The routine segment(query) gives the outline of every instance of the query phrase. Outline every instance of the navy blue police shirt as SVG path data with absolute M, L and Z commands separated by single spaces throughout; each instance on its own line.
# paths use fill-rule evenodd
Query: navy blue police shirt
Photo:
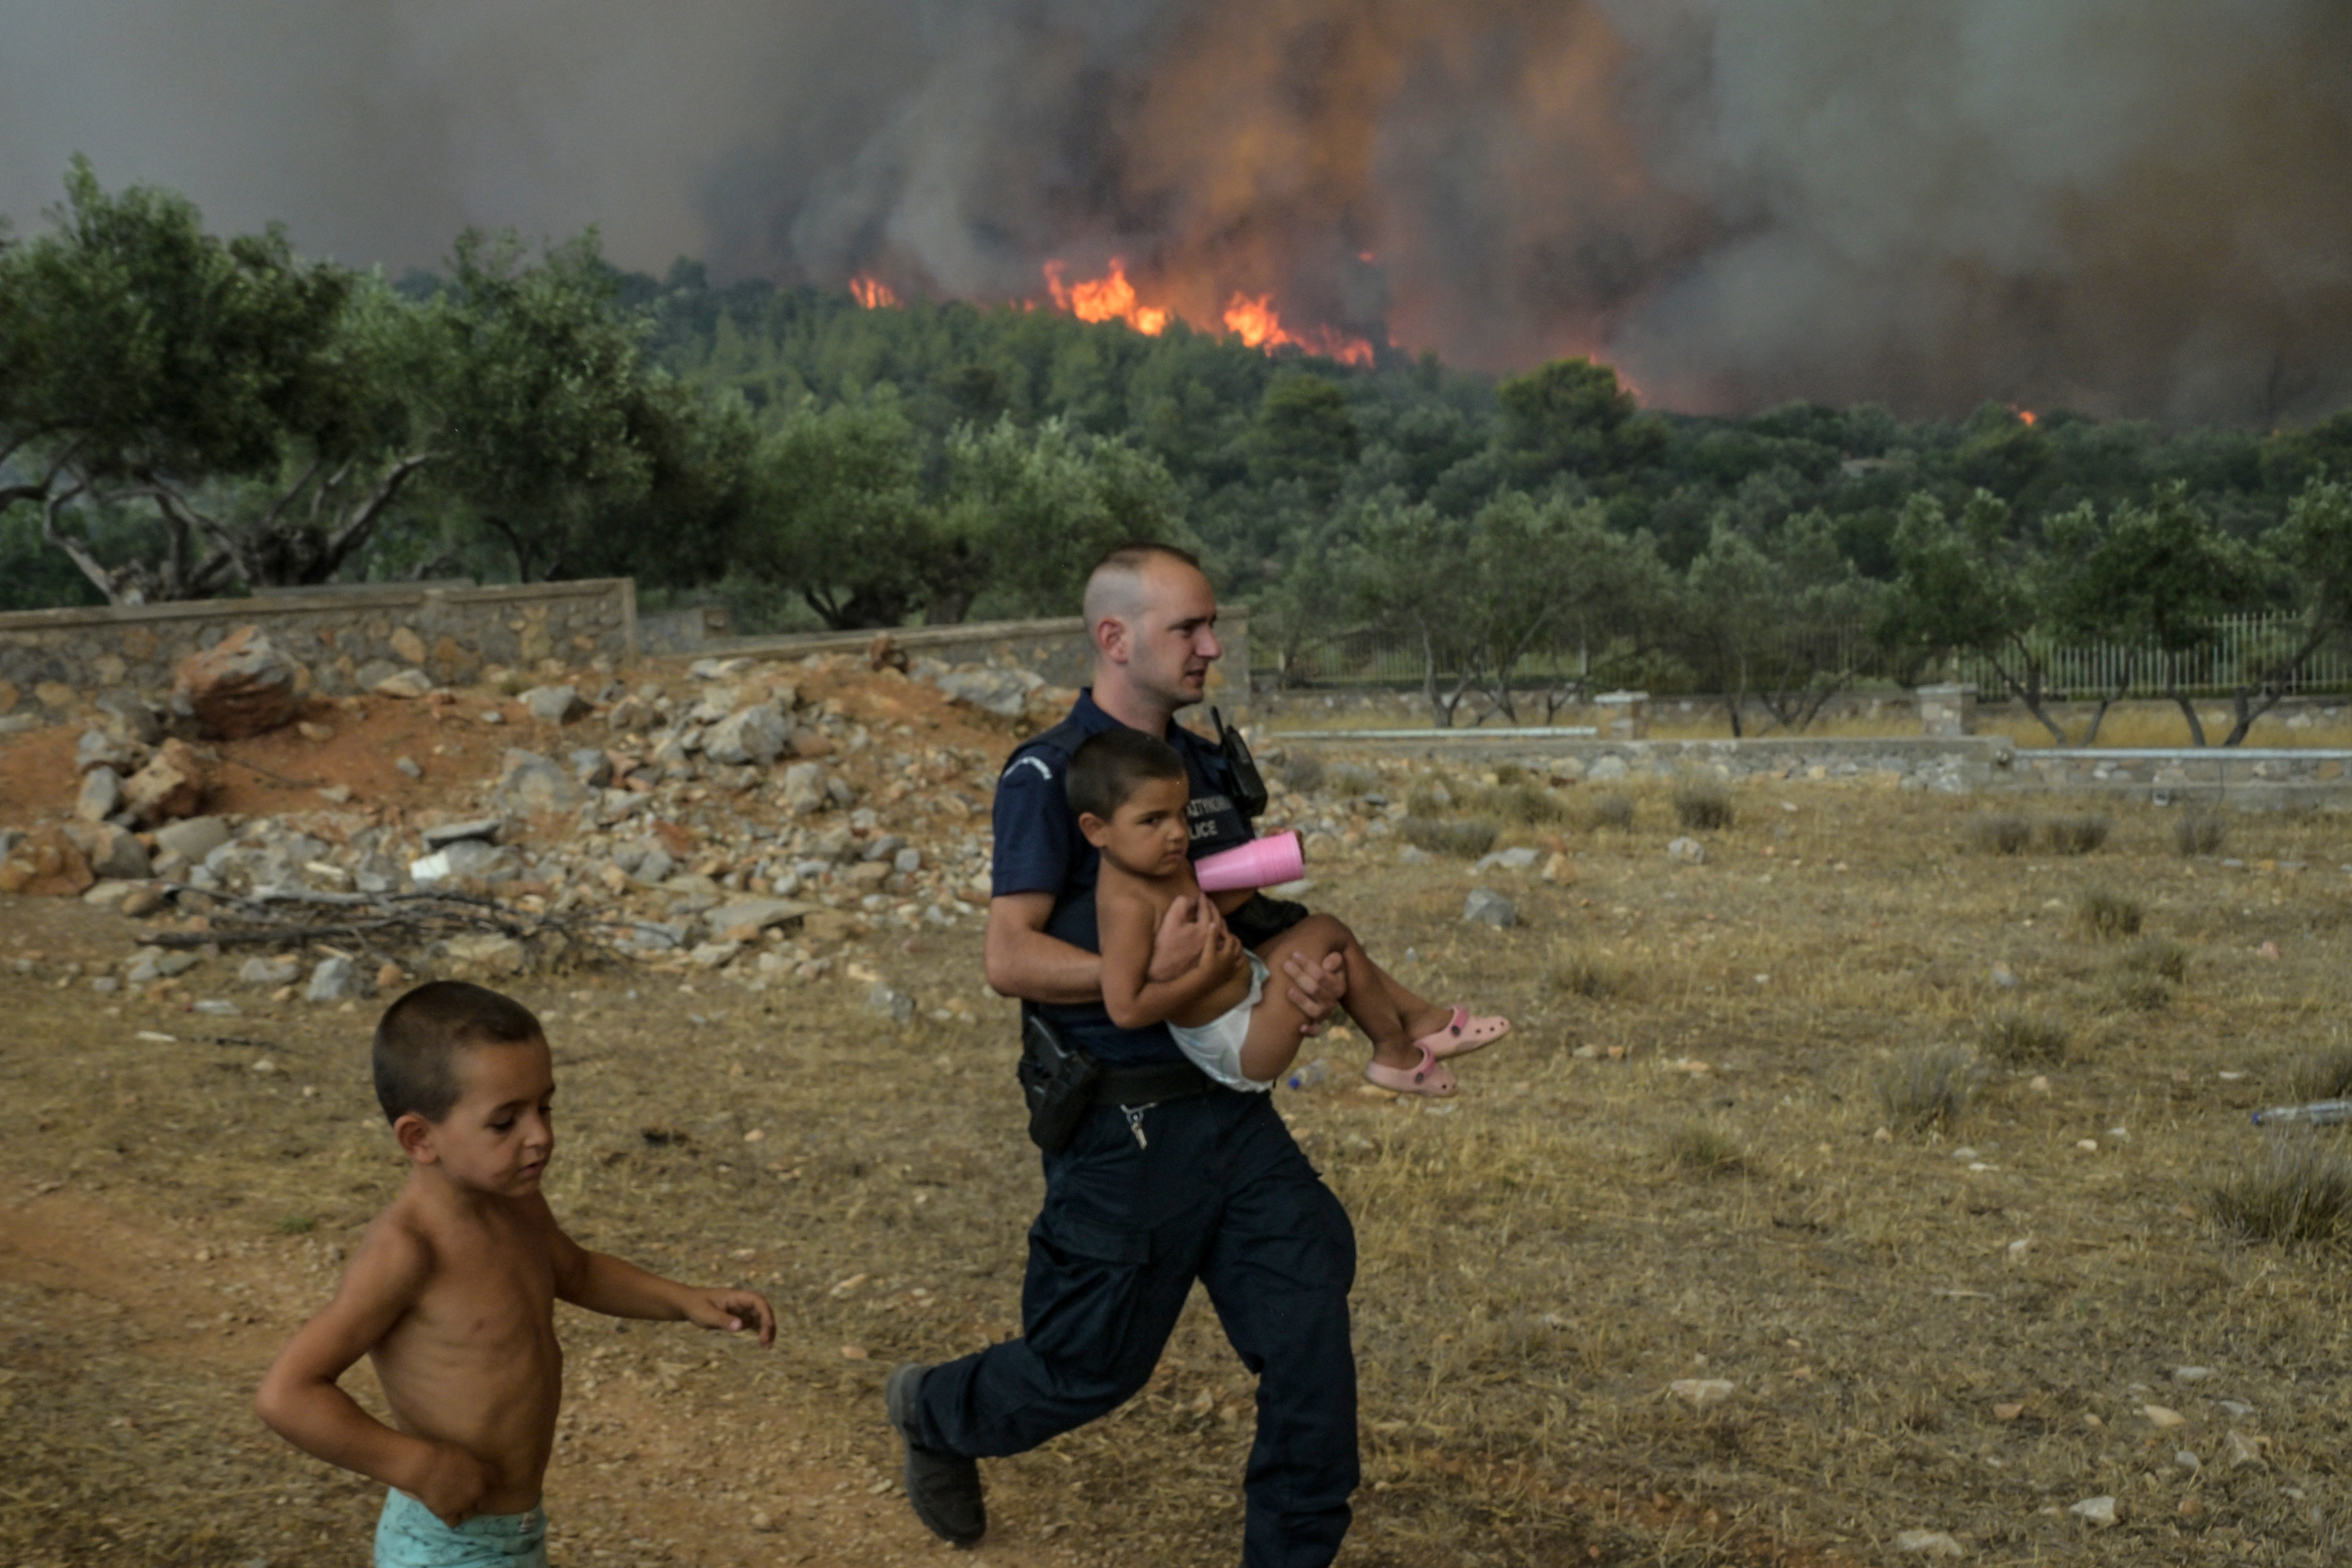
M 994 854 L 992 889 L 993 896 L 1047 892 L 1057 900 L 1045 932 L 1088 952 L 1099 952 L 1094 892 L 1099 871 L 1099 852 L 1085 840 L 1066 797 L 1065 782 L 1070 757 L 1086 738 L 1119 727 L 1121 722 L 1100 709 L 1087 688 L 1066 720 L 1016 749 L 999 777 L 992 815 Z M 1230 766 L 1217 744 L 1171 722 L 1163 737 L 1186 763 L 1190 790 L 1187 812 L 1194 858 L 1246 843 L 1255 835 L 1237 805 Z M 1098 999 L 1085 1005 L 1039 1005 L 1040 1013 L 1061 1028 L 1066 1037 L 1107 1063 L 1126 1065 L 1182 1059 L 1164 1024 L 1136 1031 L 1119 1027 Z

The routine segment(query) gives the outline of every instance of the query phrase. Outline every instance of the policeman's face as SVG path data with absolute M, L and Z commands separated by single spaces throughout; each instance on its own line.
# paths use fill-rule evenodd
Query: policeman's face
M 1142 780 L 1117 808 L 1108 823 L 1088 813 L 1080 816 L 1082 832 L 1108 860 L 1134 875 L 1154 879 L 1175 872 L 1186 859 L 1191 837 L 1185 810 L 1190 793 L 1184 778 Z
M 1213 631 L 1217 612 L 1213 592 L 1203 574 L 1192 566 L 1164 557 L 1152 559 L 1142 573 L 1142 604 L 1127 623 L 1127 678 L 1136 689 L 1176 710 L 1197 702 L 1203 697 L 1208 668 L 1223 651 Z

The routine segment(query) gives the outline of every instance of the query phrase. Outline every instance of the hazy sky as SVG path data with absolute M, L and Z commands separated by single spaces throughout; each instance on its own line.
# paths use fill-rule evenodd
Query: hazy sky
M 1987 397 L 2174 418 L 2294 419 L 2352 399 L 2352 13 L 2335 0 L 1924 0 L 1896 7 L 1858 0 L 678 0 L 659 8 L 600 0 L 222 0 L 199 7 L 138 0 L 0 1 L 0 211 L 36 229 L 74 151 L 89 153 L 108 186 L 154 181 L 188 193 L 221 231 L 285 221 L 299 248 L 355 263 L 433 264 L 467 224 L 562 238 L 594 223 L 621 264 L 657 271 L 680 253 L 709 258 L 718 273 L 834 284 L 867 269 L 905 291 L 989 298 L 1037 294 L 1041 262 L 1058 255 L 1081 272 L 1120 256 L 1146 294 L 1211 321 L 1233 292 L 1271 293 L 1288 321 L 1326 323 L 1500 369 L 1591 351 L 1622 366 L 1652 400 L 1690 408 L 1876 397 L 1915 412 L 1958 412 Z

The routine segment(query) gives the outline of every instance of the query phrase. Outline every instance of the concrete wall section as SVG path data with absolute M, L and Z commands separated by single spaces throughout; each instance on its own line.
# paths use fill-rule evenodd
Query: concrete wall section
M 626 578 L 529 585 L 474 587 L 371 585 L 363 592 L 282 593 L 246 599 L 0 614 L 0 715 L 33 710 L 65 719 L 90 696 L 123 689 L 155 697 L 169 689 L 177 662 L 245 625 L 253 625 L 310 671 L 314 689 L 331 694 L 356 689 L 362 671 L 420 668 L 437 682 L 464 682 L 490 664 L 528 668 L 547 658 L 580 665 L 600 656 L 620 664 L 636 657 L 635 588 Z

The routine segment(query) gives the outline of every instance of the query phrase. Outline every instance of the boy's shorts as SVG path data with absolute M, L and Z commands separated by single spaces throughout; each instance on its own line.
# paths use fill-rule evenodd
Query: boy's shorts
M 1170 1032 L 1185 1057 L 1218 1083 L 1244 1092 L 1270 1091 L 1273 1080 L 1258 1081 L 1248 1079 L 1241 1070 L 1240 1057 L 1248 1031 L 1251 1014 L 1261 999 L 1270 973 L 1266 964 L 1254 953 L 1248 953 L 1252 979 L 1247 995 L 1226 1013 L 1198 1028 L 1169 1024 Z
M 374 1546 L 374 1568 L 548 1568 L 546 1516 L 542 1508 L 516 1514 L 474 1516 L 453 1529 L 415 1498 L 394 1489 L 389 1493 L 379 1521 Z

